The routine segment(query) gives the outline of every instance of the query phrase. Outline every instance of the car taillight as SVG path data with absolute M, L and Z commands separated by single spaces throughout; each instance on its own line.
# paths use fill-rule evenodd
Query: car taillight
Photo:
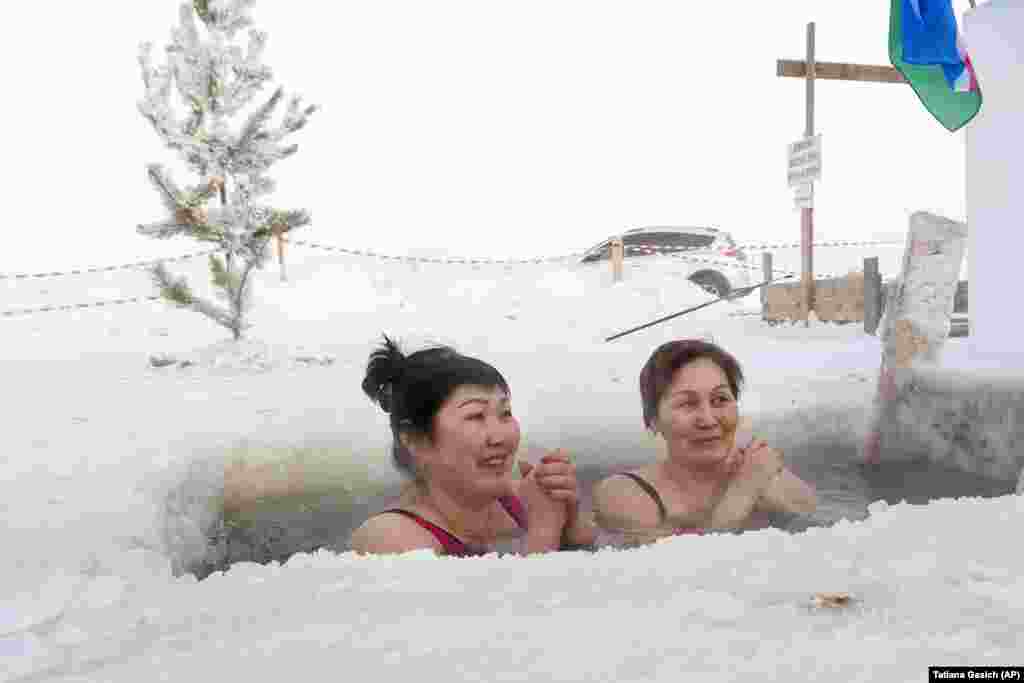
M 720 252 L 722 256 L 732 257 L 737 257 L 738 250 L 732 247 L 724 249 Z

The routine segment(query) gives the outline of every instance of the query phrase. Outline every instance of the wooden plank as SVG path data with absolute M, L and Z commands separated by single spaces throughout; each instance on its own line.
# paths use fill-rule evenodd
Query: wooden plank
M 905 79 L 899 71 L 892 66 L 869 65 L 845 63 L 838 63 L 815 61 L 813 66 L 815 79 L 822 79 L 887 83 L 906 83 Z M 807 78 L 807 67 L 805 61 L 779 59 L 777 63 L 777 77 Z

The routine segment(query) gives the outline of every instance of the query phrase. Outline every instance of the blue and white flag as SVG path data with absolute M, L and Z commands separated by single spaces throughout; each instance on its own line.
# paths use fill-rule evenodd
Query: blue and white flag
M 902 57 L 904 62 L 917 65 L 940 66 L 950 88 L 960 92 L 977 90 L 976 80 L 962 38 L 959 33 L 951 0 L 901 0 L 903 6 L 902 19 Z

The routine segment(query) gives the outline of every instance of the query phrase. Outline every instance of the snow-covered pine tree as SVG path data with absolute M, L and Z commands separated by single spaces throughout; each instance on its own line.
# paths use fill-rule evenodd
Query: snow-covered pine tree
M 269 119 L 284 95 L 280 87 L 251 114 L 236 134 L 230 131 L 228 121 L 244 109 L 272 78 L 271 69 L 261 63 L 267 33 L 249 29 L 247 53 L 233 43 L 236 33 L 253 25 L 248 12 L 256 0 L 198 0 L 180 5 L 180 25 L 173 30 L 165 65 L 153 67 L 151 42 L 141 44 L 139 60 L 146 93 L 138 109 L 164 140 L 202 180 L 196 186 L 180 189 L 160 164 L 148 165 L 148 175 L 169 215 L 162 221 L 138 226 L 138 233 L 162 239 L 183 235 L 219 245 L 227 259 L 212 255 L 209 260 L 215 292 L 226 308 L 194 295 L 185 278 L 174 278 L 161 262 L 150 271 L 162 297 L 180 307 L 195 310 L 230 330 L 237 342 L 249 326 L 245 316 L 251 305 L 252 271 L 263 266 L 271 238 L 312 222 L 306 210 L 277 210 L 252 201 L 273 191 L 275 182 L 264 175 L 273 164 L 296 153 L 296 145 L 282 145 L 282 139 L 304 127 L 316 106 L 302 106 L 301 97 L 292 97 L 280 126 L 269 128 Z M 179 119 L 171 105 L 172 86 L 184 102 L 187 113 Z M 192 13 L 206 26 L 206 40 L 201 36 Z M 214 196 L 219 197 L 219 207 L 206 207 Z

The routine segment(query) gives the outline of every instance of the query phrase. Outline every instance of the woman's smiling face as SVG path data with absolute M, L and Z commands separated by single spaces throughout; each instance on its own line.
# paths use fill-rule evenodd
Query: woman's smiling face
M 707 358 L 698 358 L 675 371 L 672 381 L 659 401 L 656 428 L 670 446 L 670 452 L 686 452 L 696 463 L 709 464 L 725 456 L 731 446 L 738 422 L 738 407 L 725 373 L 716 363 Z
M 505 495 L 512 485 L 514 457 L 520 442 L 520 425 L 512 414 L 509 396 L 499 387 L 490 388 L 470 385 L 456 387 L 435 416 L 432 444 L 414 448 L 414 453 L 424 468 L 428 482 L 443 483 L 447 487 L 455 487 L 473 495 L 496 496 Z

